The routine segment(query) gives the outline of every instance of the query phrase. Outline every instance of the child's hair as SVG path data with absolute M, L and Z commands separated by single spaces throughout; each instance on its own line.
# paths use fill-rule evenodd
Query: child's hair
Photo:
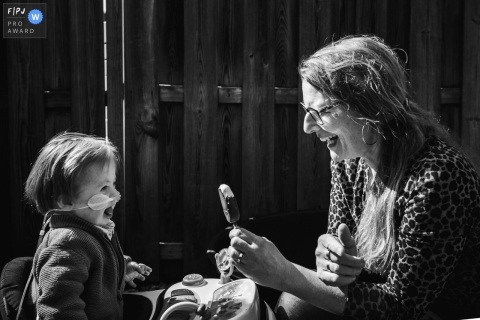
M 78 191 L 77 178 L 81 172 L 91 164 L 108 165 L 112 160 L 115 162 L 117 171 L 120 163 L 120 156 L 117 148 L 111 143 L 103 138 L 95 136 L 72 132 L 65 132 L 57 135 L 50 140 L 41 150 L 38 157 L 33 166 L 26 183 L 25 190 L 25 195 L 28 200 L 37 206 L 37 210 L 44 215 L 49 210 L 55 208 L 60 196 L 64 203 L 69 203 L 74 199 Z

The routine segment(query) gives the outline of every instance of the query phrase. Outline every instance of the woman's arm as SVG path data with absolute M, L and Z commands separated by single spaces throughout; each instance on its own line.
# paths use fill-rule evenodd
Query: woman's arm
M 336 314 L 342 314 L 345 306 L 345 288 L 333 287 L 328 286 L 319 279 L 316 272 L 294 264 L 288 261 L 278 250 L 274 244 L 267 239 L 259 237 L 245 229 L 233 229 L 231 233 L 231 246 L 228 250 L 229 254 L 234 260 L 234 265 L 246 276 L 259 284 L 290 293 L 323 309 Z M 239 252 L 243 253 L 240 263 L 236 262 L 239 257 Z

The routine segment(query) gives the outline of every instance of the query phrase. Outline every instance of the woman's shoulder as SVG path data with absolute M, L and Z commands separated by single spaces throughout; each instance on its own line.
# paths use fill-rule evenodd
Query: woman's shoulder
M 413 157 L 412 168 L 427 170 L 431 172 L 449 173 L 450 172 L 465 172 L 471 175 L 474 175 L 478 177 L 473 166 L 461 150 L 456 147 L 451 145 L 442 139 L 436 136 L 428 136 L 425 142 L 424 148 Z

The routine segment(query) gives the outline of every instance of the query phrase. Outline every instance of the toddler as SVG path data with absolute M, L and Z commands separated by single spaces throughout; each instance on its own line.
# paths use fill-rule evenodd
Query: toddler
M 128 256 L 123 255 L 117 236 L 114 231 L 113 212 L 115 205 L 120 199 L 120 193 L 115 189 L 116 171 L 120 163 L 118 151 L 114 145 L 102 138 L 76 133 L 63 133 L 53 137 L 41 151 L 30 173 L 25 188 L 26 196 L 44 216 L 44 223 L 49 224 L 50 229 L 45 235 L 35 254 L 33 268 L 32 296 L 36 306 L 37 318 L 44 319 L 121 319 L 123 315 L 123 304 L 122 297 L 126 281 L 135 288 L 134 279 L 144 280 L 151 272 L 151 268 L 143 264 L 134 263 Z

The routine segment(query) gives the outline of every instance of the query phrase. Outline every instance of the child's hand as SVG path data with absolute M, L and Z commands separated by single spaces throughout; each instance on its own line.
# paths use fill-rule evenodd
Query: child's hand
M 127 264 L 126 269 L 126 273 L 124 276 L 124 281 L 134 288 L 136 287 L 136 285 L 133 280 L 136 279 L 140 279 L 138 280 L 144 281 L 146 276 L 150 275 L 152 269 L 144 264 L 140 264 L 133 261 L 129 261 Z

